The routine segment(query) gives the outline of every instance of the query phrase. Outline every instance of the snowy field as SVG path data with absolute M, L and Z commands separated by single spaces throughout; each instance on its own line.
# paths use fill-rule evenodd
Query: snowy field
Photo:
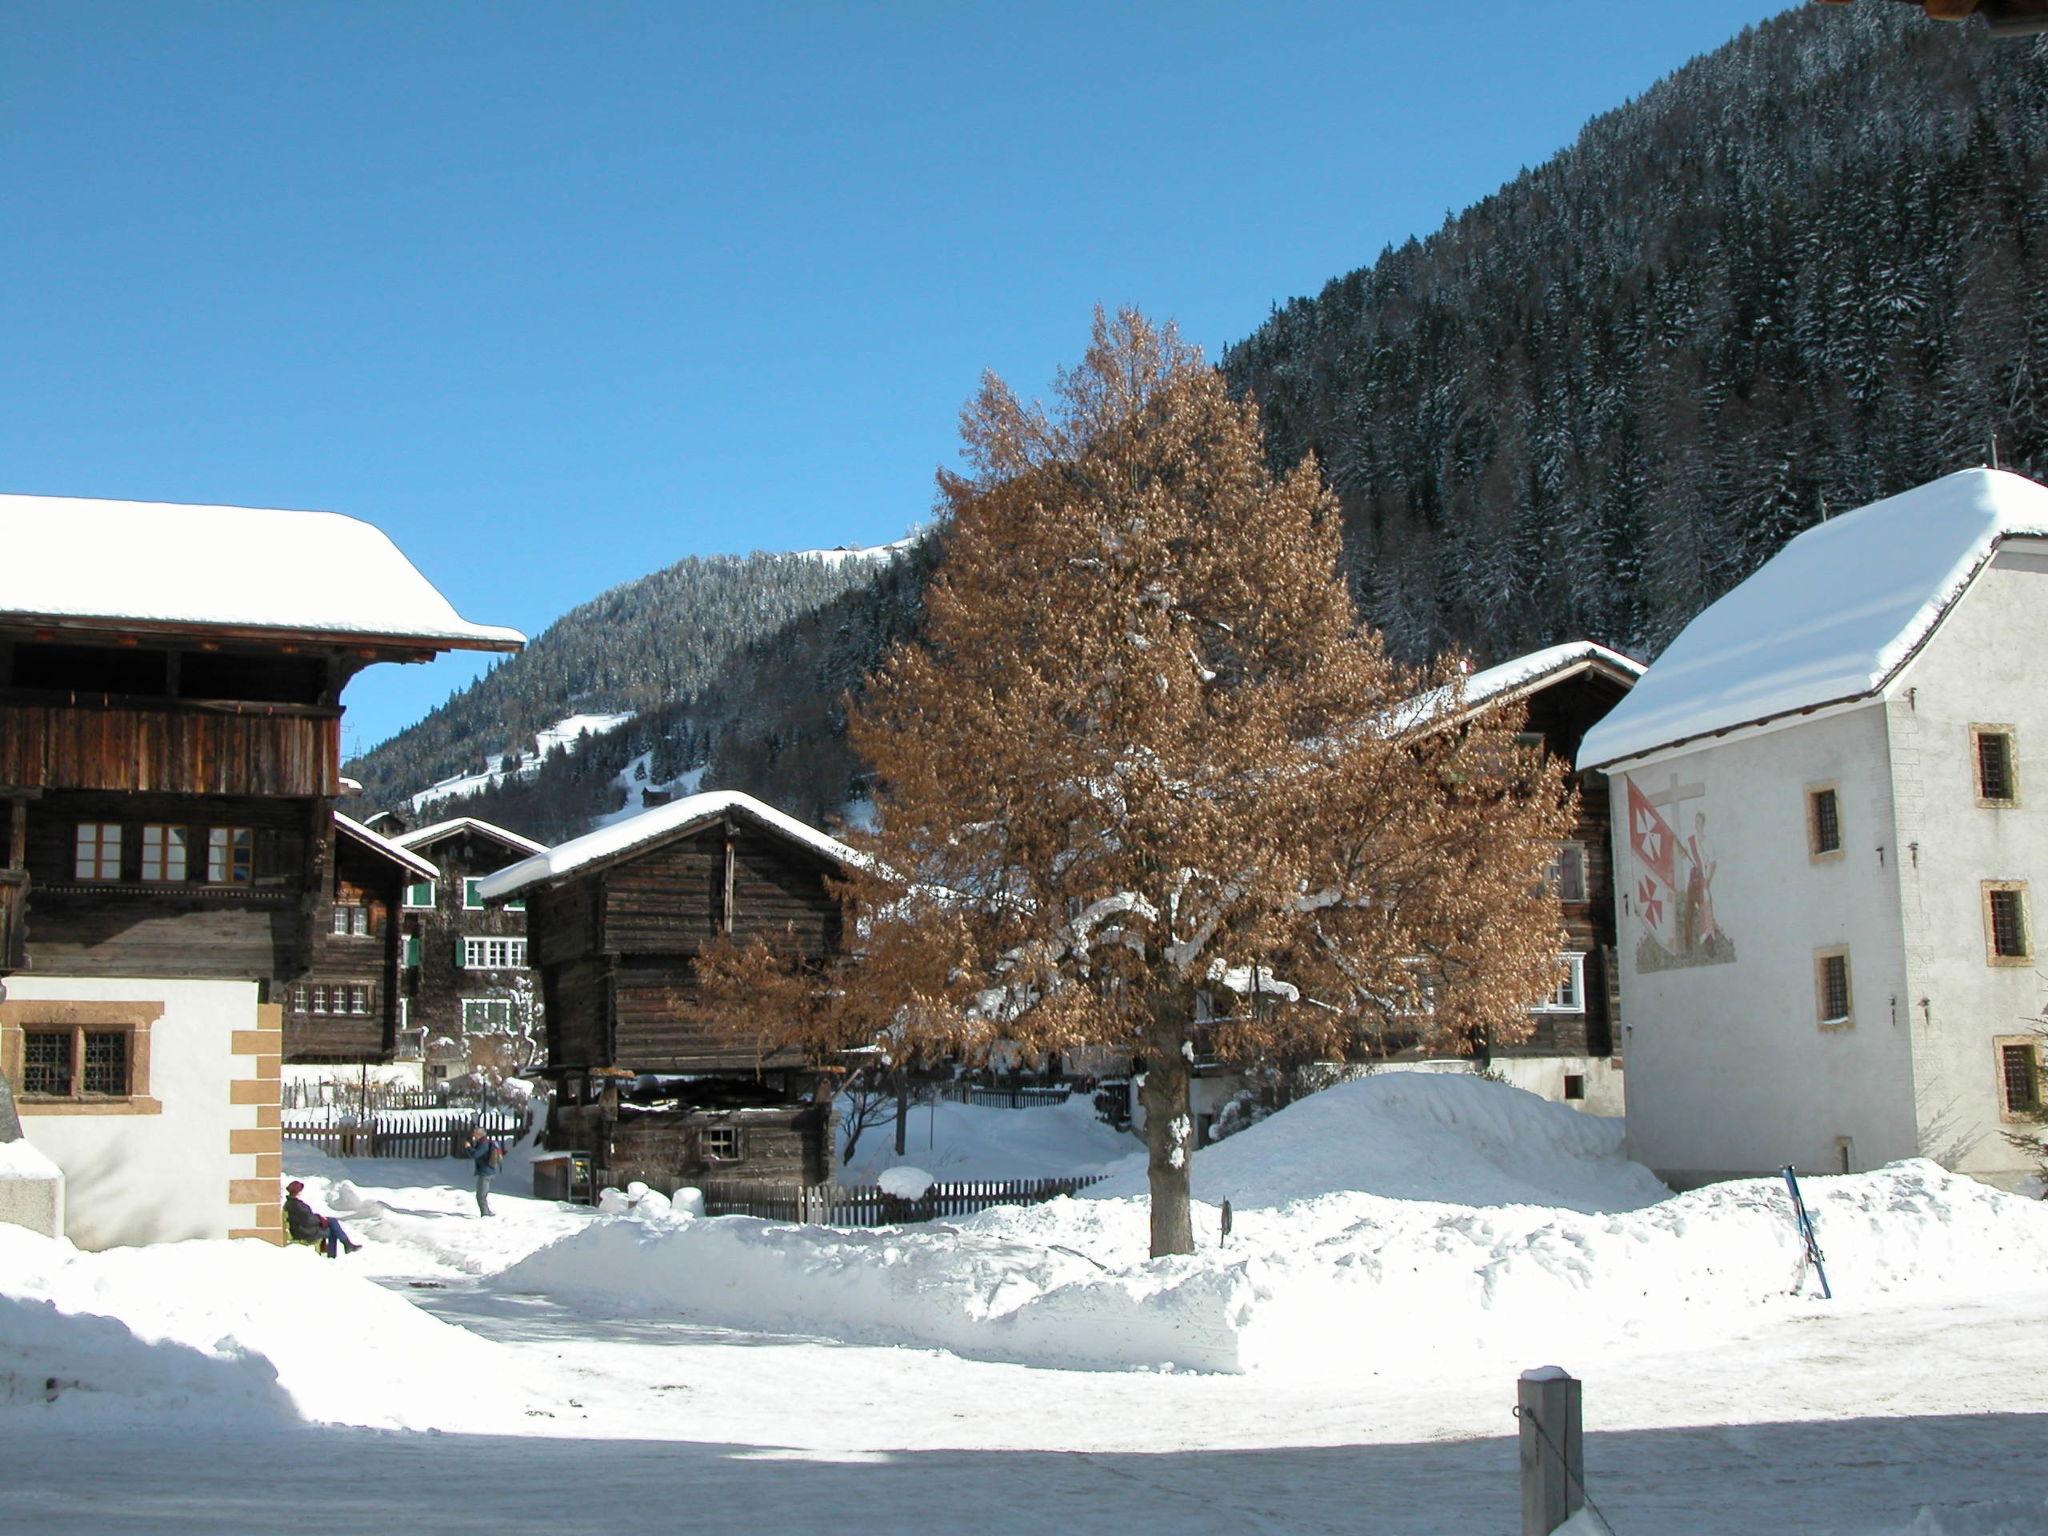
M 277 1531 L 307 1520 L 344 1531 L 403 1520 L 442 1532 L 536 1530 L 575 1509 L 608 1527 L 806 1529 L 822 1517 L 921 1531 L 1503 1532 L 1518 1530 L 1513 1378 L 1523 1367 L 1558 1362 L 1585 1381 L 1588 1484 L 1615 1531 L 2048 1536 L 2048 1209 L 1915 1164 L 1807 1183 L 1838 1299 L 1817 1298 L 1776 1183 L 1733 1184 L 1672 1198 L 1620 1154 L 1613 1126 L 1476 1079 L 1386 1075 L 1332 1089 L 1197 1156 L 1196 1190 L 1237 1211 L 1228 1245 L 1205 1203 L 1197 1255 L 1149 1262 L 1132 1162 L 1086 1198 L 921 1227 L 855 1233 L 673 1215 L 659 1199 L 612 1216 L 526 1199 L 527 1157 L 515 1153 L 488 1222 L 476 1218 L 461 1162 L 336 1161 L 292 1148 L 287 1164 L 366 1246 L 339 1262 L 250 1244 L 202 1243 L 93 1255 L 0 1227 L 0 1532 Z M 1018 1135 L 1091 1147 L 1057 1112 L 944 1109 L 908 1161 Z

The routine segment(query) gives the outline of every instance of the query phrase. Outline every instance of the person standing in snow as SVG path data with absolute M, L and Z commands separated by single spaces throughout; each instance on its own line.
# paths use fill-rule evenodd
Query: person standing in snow
M 504 1147 L 487 1134 L 479 1123 L 471 1132 L 470 1148 L 475 1176 L 475 1196 L 480 1218 L 492 1216 L 488 1199 L 490 1184 L 504 1161 Z
M 335 1258 L 340 1251 L 355 1252 L 360 1245 L 350 1240 L 337 1219 L 314 1212 L 301 1197 L 304 1186 L 302 1181 L 294 1180 L 287 1185 L 283 1209 L 290 1240 L 318 1246 L 326 1257 Z

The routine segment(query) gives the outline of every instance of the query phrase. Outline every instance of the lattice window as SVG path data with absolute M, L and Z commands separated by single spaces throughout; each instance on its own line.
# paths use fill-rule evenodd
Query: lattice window
M 1560 845 L 1551 863 L 1549 871 L 1549 883 L 1559 900 L 1566 903 L 1584 903 L 1587 899 L 1586 854 L 1584 846 L 1576 842 L 1567 842 Z
M 493 1032 L 510 1028 L 512 1021 L 512 1005 L 510 1000 L 501 998 L 467 998 L 462 1000 L 462 1021 L 465 1031 Z
M 142 828 L 141 879 L 147 882 L 181 882 L 187 879 L 187 829 L 181 826 L 146 823 Z
M 1809 852 L 1816 857 L 1841 852 L 1842 839 L 1838 793 L 1834 787 L 1820 787 L 1809 792 L 1808 801 Z
M 1819 1017 L 1822 1024 L 1845 1024 L 1850 1021 L 1852 1004 L 1849 959 L 1846 953 L 1837 951 L 1818 955 L 1816 965 L 1816 986 Z
M 1995 807 L 2013 806 L 2018 800 L 2013 733 L 2008 727 L 1973 726 L 1978 801 L 1980 805 Z
M 126 1096 L 129 1090 L 129 1034 L 125 1031 L 88 1031 L 83 1031 L 82 1052 L 83 1061 L 82 1090 L 86 1096 Z
M 121 874 L 121 845 L 122 829 L 119 823 L 103 822 L 81 822 L 76 827 L 74 863 L 74 877 L 83 880 L 118 880 Z
M 347 986 L 348 1012 L 353 1015 L 363 1016 L 371 1012 L 371 986 L 364 983 L 352 983 Z
M 1532 1011 L 1547 1012 L 1580 1013 L 1584 1011 L 1584 954 L 1580 952 L 1569 952 L 1559 956 L 1559 980 L 1552 994 Z
M 2036 1047 L 2029 1041 L 2002 1041 L 1998 1043 L 2001 1096 L 2005 1113 L 2014 1116 L 2035 1113 L 2042 1107 L 2042 1084 Z
M 23 1062 L 22 1093 L 27 1096 L 69 1097 L 72 1093 L 73 1069 L 73 1030 L 25 1030 L 23 1036 Z
M 254 834 L 249 828 L 215 827 L 208 830 L 208 881 L 213 884 L 244 885 L 252 883 L 254 876 Z
M 1990 960 L 1994 963 L 2023 963 L 2031 959 L 2031 945 L 2027 917 L 2026 882 L 1986 882 L 1984 886 L 1985 919 Z

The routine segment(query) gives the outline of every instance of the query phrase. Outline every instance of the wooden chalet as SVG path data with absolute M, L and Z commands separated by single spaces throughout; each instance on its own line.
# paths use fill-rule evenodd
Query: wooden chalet
M 1522 1088 L 1603 1114 L 1620 1115 L 1623 1109 L 1615 905 L 1609 830 L 1608 789 L 1603 775 L 1576 773 L 1577 813 L 1572 832 L 1558 847 L 1549 875 L 1559 897 L 1566 939 L 1556 992 L 1532 1010 L 1534 1030 L 1521 1042 L 1484 1049 L 1484 1063 Z M 1644 671 L 1642 664 L 1598 644 L 1581 641 L 1551 647 L 1473 674 L 1466 682 L 1466 707 L 1471 714 L 1514 705 L 1527 709 L 1524 738 L 1540 743 L 1547 753 L 1571 765 L 1585 733 L 1624 698 Z M 1429 1052 L 1399 1051 L 1407 1059 L 1427 1059 Z
M 842 911 L 827 882 L 858 856 L 826 835 L 739 792 L 713 792 L 677 800 L 513 866 L 482 883 L 487 901 L 525 897 L 533 962 L 540 973 L 547 1025 L 548 1073 L 558 1086 L 549 1129 L 551 1147 L 590 1152 L 612 1183 L 638 1178 L 664 1190 L 706 1179 L 777 1184 L 830 1182 L 835 1170 L 830 1084 L 797 1059 L 758 1059 L 754 1045 L 698 1000 L 695 959 L 714 939 L 763 937 L 813 959 L 833 954 L 843 942 Z
M 344 887 L 335 829 L 342 688 L 359 669 L 379 661 L 424 661 L 447 649 L 518 650 L 518 633 L 465 622 L 377 528 L 333 514 L 0 495 L 0 1005 L 0 1061 L 33 1140 L 66 1174 L 67 1233 L 83 1247 L 233 1234 L 279 1240 L 279 1092 L 286 990 L 315 970 L 316 931 Z
M 435 866 L 337 811 L 332 872 L 326 899 L 314 914 L 312 956 L 306 975 L 290 985 L 285 1001 L 284 1060 L 287 1065 L 387 1064 L 397 1055 L 405 1013 L 400 915 L 405 892 L 419 881 L 436 878 Z
M 404 892 L 399 918 L 402 929 L 403 1007 L 408 1032 L 418 1044 L 429 1080 L 464 1076 L 499 1043 L 520 1060 L 493 1064 L 522 1069 L 530 1063 L 523 1042 L 539 1043 L 539 1008 L 528 958 L 527 920 L 523 901 L 489 904 L 479 895 L 483 878 L 545 851 L 543 845 L 507 829 L 474 817 L 457 817 L 394 835 L 393 843 L 428 866 L 425 877 L 415 876 Z

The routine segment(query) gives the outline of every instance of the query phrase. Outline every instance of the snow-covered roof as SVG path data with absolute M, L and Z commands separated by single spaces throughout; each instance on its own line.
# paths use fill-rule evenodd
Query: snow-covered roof
M 825 833 L 740 791 L 721 790 L 701 793 L 659 807 L 569 841 L 485 878 L 479 889 L 485 900 L 496 900 L 673 835 L 679 835 L 735 812 L 808 847 L 841 865 L 866 866 L 864 856 Z
M 547 852 L 545 845 L 503 827 L 472 817 L 456 817 L 399 834 L 392 840 L 404 848 L 416 848 L 428 846 L 456 833 L 473 832 L 496 840 L 510 847 L 533 855 Z
M 76 626 L 168 626 L 270 630 L 285 636 L 329 636 L 397 641 L 443 649 L 517 650 L 525 643 L 519 631 L 465 621 L 378 527 L 335 513 L 0 494 L 0 613 Z
M 1646 669 L 1643 663 L 1595 642 L 1580 640 L 1548 647 L 1473 673 L 1465 681 L 1465 702 L 1472 707 L 1504 701 L 1585 670 L 1605 670 L 1630 679 L 1639 679 Z
M 338 828 L 378 853 L 425 879 L 437 878 L 439 872 L 435 866 L 361 823 L 339 812 L 334 812 L 334 818 Z
M 2048 488 L 2010 472 L 1971 468 L 1812 527 L 1792 540 L 1756 572 L 1697 616 L 1656 660 L 1627 698 L 1587 733 L 1578 766 L 1598 767 L 1693 739 L 1874 694 L 1916 652 L 2005 537 L 2048 537 Z

